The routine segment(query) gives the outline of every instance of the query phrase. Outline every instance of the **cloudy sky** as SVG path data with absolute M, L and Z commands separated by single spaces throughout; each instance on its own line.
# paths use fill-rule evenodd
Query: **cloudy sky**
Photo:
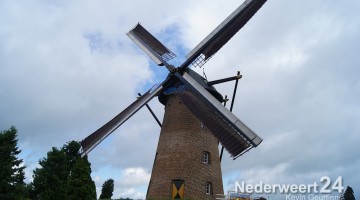
M 185 54 L 191 50 L 243 1 L 188 0 L 180 1 L 124 1 L 109 0 L 105 1 L 56 1 L 46 0 L 24 1 L 2 0 L 0 6 L 0 128 L 4 130 L 13 125 L 18 129 L 19 146 L 23 151 L 21 155 L 27 167 L 27 181 L 31 181 L 32 171 L 53 146 L 60 147 L 68 141 L 83 139 L 117 114 L 135 99 L 138 92 L 144 92 L 166 76 L 166 69 L 156 66 L 125 34 L 139 22 L 176 53 L 179 57 L 173 63 L 182 63 Z M 329 176 L 334 183 L 336 177 L 343 176 L 343 186 L 352 185 L 356 198 L 360 198 L 360 147 L 360 53 L 360 0 L 339 1 L 335 0 L 270 0 L 263 7 L 240 32 L 205 65 L 204 70 L 209 80 L 233 76 L 239 70 L 243 76 L 239 83 L 234 113 L 265 140 L 261 145 L 234 161 L 226 153 L 222 165 L 225 191 L 234 189 L 234 181 L 244 181 L 251 184 L 262 182 L 272 184 L 310 184 L 318 181 L 323 176 Z M 102 183 L 109 178 L 115 179 L 114 197 L 144 198 L 156 149 L 160 129 L 147 110 L 143 109 L 88 155 L 92 166 L 92 177 L 96 183 L 99 196 Z M 155 99 L 149 103 L 161 119 L 163 114 L 163 106 Z M 232 95 L 233 82 L 216 87 L 223 94 Z M 204 69 L 194 69 L 201 73 Z

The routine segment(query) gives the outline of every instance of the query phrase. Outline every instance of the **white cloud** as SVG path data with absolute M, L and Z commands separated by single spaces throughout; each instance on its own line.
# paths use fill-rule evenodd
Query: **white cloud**
M 127 187 L 143 185 L 143 184 L 147 184 L 150 180 L 150 174 L 144 169 L 140 167 L 135 167 L 137 168 L 129 168 L 125 169 L 122 173 L 122 175 L 119 181 L 120 185 L 123 186 Z
M 102 185 L 106 180 L 110 178 L 114 180 L 114 185 L 113 198 L 128 198 L 126 197 L 137 199 L 144 199 L 146 194 L 144 190 L 149 182 L 150 178 L 150 173 L 145 169 L 141 167 L 131 167 L 123 169 L 108 167 L 104 167 L 108 169 L 106 169 L 101 172 L 99 171 L 93 172 L 92 177 L 96 184 L 97 188 L 97 195 L 100 196 L 101 192 Z

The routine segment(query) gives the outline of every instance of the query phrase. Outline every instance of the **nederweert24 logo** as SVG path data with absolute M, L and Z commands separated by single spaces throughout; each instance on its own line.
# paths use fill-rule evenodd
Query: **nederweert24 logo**
M 266 184 L 261 181 L 257 184 L 246 184 L 243 180 L 240 184 L 238 181 L 235 181 L 235 193 L 246 193 L 250 194 L 254 193 L 263 194 L 321 194 L 329 194 L 336 191 L 340 194 L 342 193 L 344 189 L 343 184 L 343 180 L 342 176 L 338 176 L 336 180 L 333 182 L 329 176 L 323 176 L 319 179 L 319 183 L 316 181 L 310 184 Z

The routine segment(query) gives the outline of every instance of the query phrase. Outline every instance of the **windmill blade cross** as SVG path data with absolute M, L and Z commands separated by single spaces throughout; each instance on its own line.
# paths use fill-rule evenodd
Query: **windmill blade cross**
M 262 6 L 267 0 L 247 0 L 242 4 L 199 44 L 188 54 L 187 59 L 181 66 L 176 69 L 166 61 L 176 56 L 171 51 L 139 24 L 126 34 L 148 55 L 159 65 L 164 65 L 170 71 L 170 75 L 163 83 L 153 90 L 151 90 L 138 99 L 107 123 L 96 131 L 80 142 L 83 150 L 82 156 L 86 155 L 102 141 L 160 92 L 165 88 L 169 87 L 174 83 L 178 81 L 173 79 L 174 75 L 187 86 L 190 90 L 183 91 L 180 96 L 192 113 L 196 116 L 209 128 L 235 159 L 238 156 L 261 143 L 262 139 L 258 136 L 235 116 L 223 106 L 201 85 L 197 82 L 186 72 L 190 64 L 199 62 L 201 64 L 205 63 L 212 56 L 235 35 Z

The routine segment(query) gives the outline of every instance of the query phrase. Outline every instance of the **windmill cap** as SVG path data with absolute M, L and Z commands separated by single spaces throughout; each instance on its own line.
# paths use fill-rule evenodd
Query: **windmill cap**
M 188 67 L 187 72 L 188 74 L 203 87 L 218 100 L 221 102 L 223 102 L 223 97 L 212 85 L 208 85 L 208 81 L 200 75 L 194 71 L 189 68 Z M 177 93 L 182 92 L 180 91 L 186 88 L 184 84 L 182 84 L 179 80 L 177 81 L 163 89 L 158 96 L 159 102 L 165 105 L 166 101 L 166 96 Z

